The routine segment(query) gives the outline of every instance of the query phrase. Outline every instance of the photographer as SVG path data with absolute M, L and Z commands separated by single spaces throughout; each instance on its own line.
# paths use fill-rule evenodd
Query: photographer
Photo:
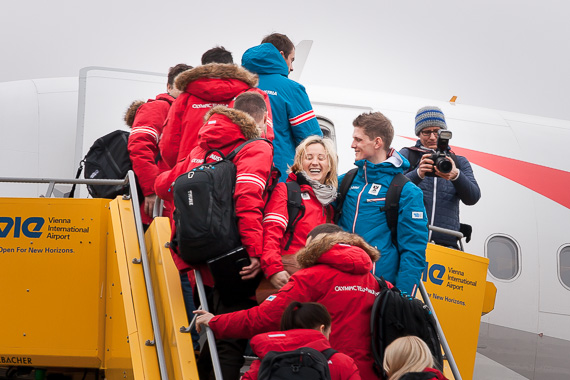
M 480 190 L 473 174 L 471 166 L 465 157 L 455 155 L 451 150 L 448 144 L 450 136 L 440 136 L 441 131 L 447 131 L 447 127 L 444 114 L 438 107 L 428 106 L 418 110 L 415 120 L 415 132 L 419 139 L 413 147 L 404 148 L 399 152 L 410 161 L 410 168 L 405 174 L 412 182 L 422 189 L 429 225 L 440 227 L 460 232 L 459 209 L 459 200 L 468 205 L 474 205 L 480 198 Z M 429 240 L 437 244 L 457 249 L 457 239 L 450 235 L 430 231 Z M 438 165 L 434 165 L 434 158 Z

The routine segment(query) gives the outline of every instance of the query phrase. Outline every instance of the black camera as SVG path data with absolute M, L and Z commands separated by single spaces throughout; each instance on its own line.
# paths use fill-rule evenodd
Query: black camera
M 439 130 L 438 133 L 437 148 L 435 152 L 429 158 L 434 162 L 434 166 L 438 168 L 441 173 L 450 173 L 453 167 L 450 156 L 448 152 L 449 145 L 449 141 L 452 136 L 452 132 L 447 130 Z M 432 171 L 425 174 L 425 175 L 431 177 L 435 177 L 435 170 Z

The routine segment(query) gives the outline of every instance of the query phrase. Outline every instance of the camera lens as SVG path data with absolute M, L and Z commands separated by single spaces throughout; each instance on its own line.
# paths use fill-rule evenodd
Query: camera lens
M 452 164 L 450 160 L 444 157 L 439 157 L 437 160 L 436 164 L 435 164 L 439 171 L 443 173 L 447 173 L 451 172 L 452 168 Z

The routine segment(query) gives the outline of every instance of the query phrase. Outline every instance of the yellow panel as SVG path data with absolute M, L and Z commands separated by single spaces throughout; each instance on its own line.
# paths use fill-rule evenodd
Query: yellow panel
M 169 378 L 174 379 L 198 379 L 196 364 L 191 335 L 187 333 L 181 333 L 179 328 L 188 324 L 180 283 L 179 273 L 175 266 L 169 249 L 164 246 L 170 239 L 170 227 L 168 218 L 155 218 L 145 235 L 151 269 L 161 329 Z
M 117 254 L 117 249 L 114 229 L 120 229 L 120 220 L 116 201 L 112 201 L 110 206 L 115 212 L 109 214 L 109 233 L 107 241 L 107 270 L 106 291 L 105 336 L 105 352 L 104 361 L 105 377 L 110 380 L 130 378 L 134 378 L 130 344 L 128 333 L 124 297 L 127 299 L 127 305 L 131 306 L 130 314 L 132 317 L 132 301 L 130 298 L 130 293 L 123 296 L 123 292 L 121 286 L 118 260 L 122 260 L 126 269 L 123 243 L 120 241 L 120 254 Z M 139 351 L 139 346 L 134 346 L 135 350 Z
M 155 346 L 147 346 L 145 342 L 154 340 L 147 293 L 142 264 L 133 264 L 133 259 L 141 259 L 131 202 L 117 198 L 110 205 L 112 224 L 117 254 L 117 261 L 119 265 L 119 273 L 128 333 L 130 344 L 135 379 L 160 379 L 160 374 Z
M 486 284 L 484 301 L 483 304 L 482 315 L 484 315 L 488 313 L 494 309 L 495 302 L 497 289 L 494 283 L 487 281 Z
M 99 367 L 103 357 L 104 288 L 105 257 L 107 214 L 108 200 L 96 199 L 53 199 L 49 198 L 27 199 L 0 198 L 0 266 L 3 270 L 0 279 L 0 292 L 3 306 L 10 305 L 0 315 L 0 357 L 20 356 L 27 358 L 25 365 L 80 367 Z
M 488 259 L 436 245 L 429 244 L 426 253 L 428 265 L 423 278 L 425 286 L 463 379 L 467 380 L 472 378 L 476 352 L 481 313 L 485 294 Z

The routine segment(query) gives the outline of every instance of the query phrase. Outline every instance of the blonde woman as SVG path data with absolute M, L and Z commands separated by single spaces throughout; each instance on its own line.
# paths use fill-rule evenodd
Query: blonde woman
M 443 380 L 448 380 L 441 372 L 433 368 L 434 364 L 433 357 L 430 350 L 424 341 L 415 336 L 406 336 L 394 340 L 386 349 L 383 362 L 383 366 L 388 376 L 388 380 L 428 380 L 432 379 Z
M 289 278 L 298 268 L 294 255 L 300 248 L 304 247 L 307 235 L 315 226 L 332 221 L 334 211 L 331 204 L 336 197 L 337 179 L 337 155 L 332 140 L 318 136 L 310 136 L 301 142 L 297 148 L 293 164 L 290 168 L 287 182 L 297 182 L 301 191 L 302 206 L 295 220 L 289 220 L 288 209 L 288 199 L 287 184 L 279 183 L 274 190 L 269 201 L 266 205 L 263 222 L 263 254 L 261 258 L 262 269 L 273 286 L 271 293 L 274 293 L 288 282 Z M 258 300 L 262 301 L 269 294 L 265 292 L 258 296 Z

